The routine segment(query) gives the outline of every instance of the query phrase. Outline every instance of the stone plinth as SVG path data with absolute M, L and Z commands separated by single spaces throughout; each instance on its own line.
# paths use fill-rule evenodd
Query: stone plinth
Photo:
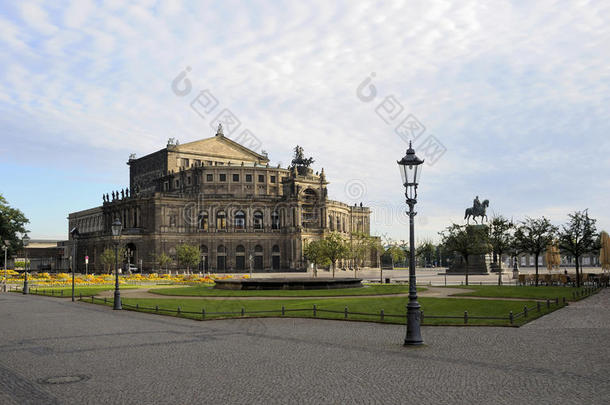
M 491 256 L 486 254 L 487 255 L 473 255 L 469 256 L 468 270 L 468 274 L 489 274 L 490 268 L 492 261 Z M 460 255 L 456 255 L 451 266 L 447 269 L 447 273 L 456 274 L 466 274 L 466 263 Z

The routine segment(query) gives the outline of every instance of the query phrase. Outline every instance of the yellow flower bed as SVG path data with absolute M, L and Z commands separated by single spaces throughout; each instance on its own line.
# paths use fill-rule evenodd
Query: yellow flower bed
M 119 284 L 154 283 L 199 284 L 214 284 L 214 280 L 223 280 L 233 278 L 231 275 L 218 275 L 212 274 L 203 276 L 195 274 L 185 275 L 176 275 L 152 273 L 153 274 L 141 274 L 119 275 Z M 28 275 L 29 280 L 38 286 L 45 287 L 68 285 L 72 283 L 72 275 L 67 273 L 50 274 L 45 272 L 34 275 Z M 75 284 L 82 286 L 89 286 L 113 284 L 115 280 L 115 276 L 111 274 L 104 274 L 100 275 L 88 275 L 84 276 L 80 275 L 75 277 Z M 22 283 L 25 275 L 8 269 L 7 274 L 8 275 L 7 282 L 17 284 Z M 0 272 L 0 280 L 4 281 L 4 273 Z M 241 279 L 247 279 L 250 275 L 243 275 Z

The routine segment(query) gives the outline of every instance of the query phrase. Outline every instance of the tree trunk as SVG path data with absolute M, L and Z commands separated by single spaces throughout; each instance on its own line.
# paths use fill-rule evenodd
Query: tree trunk
M 539 255 L 537 252 L 535 255 L 535 285 L 537 288 L 539 281 L 539 277 L 538 260 Z
M 469 284 L 469 267 L 468 256 L 464 256 L 465 262 L 466 263 L 465 270 L 465 285 L 468 286 Z
M 502 284 L 502 265 L 501 252 L 498 256 L 497 254 L 498 275 L 498 286 L 501 286 Z
M 575 256 L 576 262 L 575 261 L 576 277 L 576 281 L 577 287 L 579 287 L 581 286 L 581 282 L 579 261 L 579 256 Z
M 332 277 L 334 280 L 335 276 L 335 273 L 336 261 L 333 261 L 332 264 Z

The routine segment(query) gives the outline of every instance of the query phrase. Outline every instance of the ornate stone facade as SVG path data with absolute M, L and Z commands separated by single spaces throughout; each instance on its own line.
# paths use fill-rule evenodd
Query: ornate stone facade
M 253 268 L 258 271 L 280 271 L 303 270 L 307 264 L 303 257 L 303 246 L 309 240 L 319 239 L 331 231 L 342 232 L 349 238 L 349 232 L 370 233 L 370 211 L 368 207 L 352 206 L 328 199 L 325 172 L 315 173 L 306 165 L 293 165 L 288 168 L 270 167 L 268 157 L 252 151 L 225 137 L 219 129 L 217 136 L 181 145 L 171 139 L 166 148 L 138 159 L 133 155 L 129 158 L 130 176 L 130 188 L 104 195 L 102 206 L 69 214 L 69 230 L 77 226 L 81 234 L 78 244 L 78 267 L 84 267 L 84 256 L 88 254 L 90 269 L 100 272 L 103 267 L 99 259 L 103 250 L 113 246 L 109 227 L 116 217 L 123 223 L 121 246 L 126 248 L 129 262 L 147 271 L 159 270 L 154 258 L 162 252 L 174 257 L 176 245 L 183 243 L 195 244 L 200 247 L 202 259 L 199 270 L 214 272 L 237 272 L 249 270 L 251 255 Z M 376 265 L 376 255 L 371 255 L 364 265 Z M 175 261 L 168 268 L 176 269 Z

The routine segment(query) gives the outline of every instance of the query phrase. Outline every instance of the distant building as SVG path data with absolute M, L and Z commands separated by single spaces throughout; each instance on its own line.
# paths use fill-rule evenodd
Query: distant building
M 35 271 L 57 271 L 66 269 L 68 267 L 66 258 L 64 260 L 65 250 L 58 245 L 62 242 L 61 241 L 53 240 L 31 239 L 29 244 L 27 247 L 27 258 L 29 262 L 28 270 Z M 18 254 L 20 255 L 13 261 L 25 261 L 25 253 L 23 249 Z
M 140 158 L 129 157 L 130 187 L 104 196 L 102 205 L 90 209 L 69 214 L 69 230 L 78 226 L 81 236 L 78 242 L 78 271 L 84 270 L 84 255 L 89 256 L 89 269 L 98 272 L 103 271 L 100 256 L 105 249 L 113 247 L 110 227 L 115 218 L 119 218 L 124 226 L 120 244 L 126 249 L 127 261 L 147 271 L 159 270 L 155 259 L 161 252 L 175 258 L 177 244 L 186 243 L 199 245 L 201 256 L 200 271 L 221 272 L 244 271 L 249 269 L 251 255 L 253 268 L 258 271 L 285 271 L 306 269 L 307 263 L 303 255 L 303 248 L 307 241 L 321 238 L 330 231 L 340 232 L 348 236 L 350 232 L 370 233 L 370 209 L 361 205 L 353 206 L 328 199 L 326 177 L 323 169 L 315 174 L 306 160 L 299 163 L 297 158 L 289 168 L 271 167 L 267 156 L 255 152 L 225 137 L 220 127 L 215 137 L 179 145 L 171 139 L 165 148 Z M 371 252 L 364 265 L 376 264 L 376 255 Z M 176 266 L 175 260 L 170 269 Z

